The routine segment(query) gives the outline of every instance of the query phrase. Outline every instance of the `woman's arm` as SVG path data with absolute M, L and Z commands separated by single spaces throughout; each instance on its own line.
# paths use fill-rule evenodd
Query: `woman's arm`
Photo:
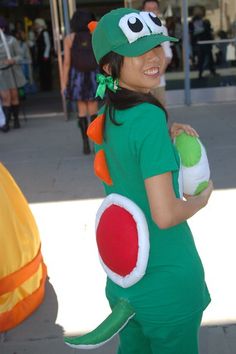
M 200 194 L 196 196 L 185 196 L 186 200 L 176 198 L 173 188 L 172 183 L 172 176 L 170 172 L 166 173 L 145 179 L 145 185 L 150 207 L 152 217 L 153 221 L 157 224 L 159 228 L 163 229 L 171 227 L 176 225 L 186 220 L 191 217 L 207 204 L 209 198 L 211 194 L 213 189 L 213 185 L 211 181 L 209 182 L 209 186 Z
M 62 88 L 62 92 L 63 94 L 65 90 L 68 82 L 69 73 L 71 61 L 71 47 L 73 42 L 74 36 L 75 35 L 71 34 L 67 36 L 66 36 L 64 40 L 64 54 L 63 69 L 63 73 Z

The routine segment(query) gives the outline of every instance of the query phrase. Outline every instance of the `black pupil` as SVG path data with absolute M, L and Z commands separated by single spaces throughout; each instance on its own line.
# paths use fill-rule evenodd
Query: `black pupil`
M 135 18 L 135 22 L 133 23 L 130 22 L 130 20 L 128 20 L 128 25 L 132 32 L 141 32 L 143 28 L 143 25 L 141 21 L 137 18 Z
M 162 26 L 162 24 L 160 20 L 157 16 L 153 16 L 150 12 L 149 15 L 149 16 L 154 23 L 159 26 Z

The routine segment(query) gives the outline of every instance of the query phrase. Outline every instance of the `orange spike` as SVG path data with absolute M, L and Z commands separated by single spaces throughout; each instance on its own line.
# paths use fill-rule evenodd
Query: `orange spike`
M 87 130 L 87 134 L 90 139 L 97 144 L 102 144 L 103 140 L 103 128 L 104 124 L 105 116 L 104 114 L 100 114 L 100 115 L 96 117 L 96 119 L 91 122 Z
M 108 185 L 112 185 L 113 183 L 113 182 L 110 175 L 107 164 L 104 150 L 99 150 L 95 156 L 94 163 L 94 169 L 95 175 Z
M 94 31 L 96 27 L 98 22 L 96 21 L 92 21 L 88 23 L 88 26 L 90 33 L 94 33 L 92 32 Z

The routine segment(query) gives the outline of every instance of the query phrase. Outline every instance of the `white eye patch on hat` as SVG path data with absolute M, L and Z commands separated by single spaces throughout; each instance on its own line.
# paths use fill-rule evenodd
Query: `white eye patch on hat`
M 126 15 L 121 18 L 119 22 L 119 26 L 130 43 L 135 42 L 139 38 L 152 34 L 163 34 L 163 29 L 162 24 L 160 20 L 153 12 L 148 12 L 144 11 L 139 13 L 131 13 Z

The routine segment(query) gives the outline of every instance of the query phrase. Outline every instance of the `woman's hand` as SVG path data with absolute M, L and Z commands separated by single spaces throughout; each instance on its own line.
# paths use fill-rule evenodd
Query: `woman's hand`
M 16 63 L 14 59 L 6 59 L 4 62 L 5 65 L 14 65 Z
M 173 123 L 171 126 L 169 131 L 170 131 L 171 138 L 173 139 L 181 133 L 184 132 L 190 136 L 199 137 L 199 136 L 197 132 L 194 128 L 187 124 L 177 123 Z
M 190 200 L 192 198 L 199 198 L 201 200 L 202 206 L 202 207 L 206 206 L 213 190 L 213 184 L 212 180 L 209 180 L 208 186 L 202 192 L 196 196 L 184 195 L 184 197 L 186 200 Z

